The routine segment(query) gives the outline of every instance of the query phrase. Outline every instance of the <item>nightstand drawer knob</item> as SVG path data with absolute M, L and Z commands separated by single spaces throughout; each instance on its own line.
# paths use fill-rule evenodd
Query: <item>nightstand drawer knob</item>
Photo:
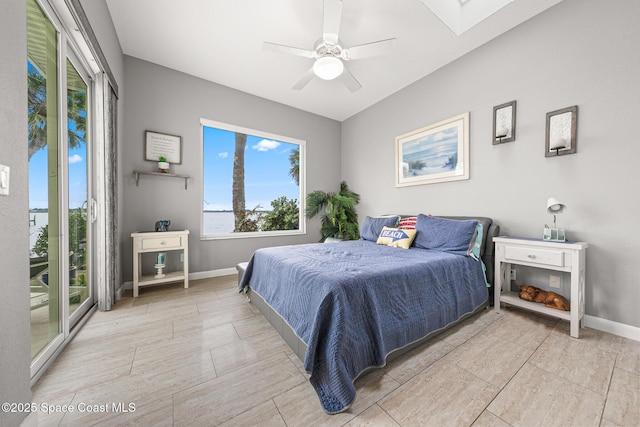
M 527 257 L 531 259 L 535 259 L 535 255 L 533 254 L 528 254 Z

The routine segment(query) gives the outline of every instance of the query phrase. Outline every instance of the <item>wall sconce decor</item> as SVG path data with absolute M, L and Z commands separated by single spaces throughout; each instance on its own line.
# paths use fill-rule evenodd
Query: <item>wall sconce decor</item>
M 577 128 L 578 106 L 573 106 L 547 113 L 546 118 L 545 157 L 552 157 L 576 153 L 577 151 Z
M 493 145 L 515 141 L 516 133 L 516 100 L 493 107 L 493 128 L 492 141 Z

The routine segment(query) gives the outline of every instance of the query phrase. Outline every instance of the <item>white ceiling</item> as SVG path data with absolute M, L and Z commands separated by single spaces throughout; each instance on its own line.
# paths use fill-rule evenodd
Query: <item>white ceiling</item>
M 106 0 L 124 54 L 135 57 L 274 101 L 340 121 L 344 120 L 436 70 L 561 1 L 557 0 L 515 0 L 458 36 L 424 4 L 434 0 L 343 0 L 343 13 L 339 36 L 344 46 L 348 47 L 395 37 L 398 41 L 398 48 L 393 54 L 347 62 L 346 66 L 363 86 L 359 91 L 352 93 L 339 80 L 325 81 L 316 78 L 300 91 L 290 89 L 312 65 L 312 59 L 261 50 L 265 41 L 313 50 L 316 41 L 322 37 L 323 0 Z M 454 3 L 462 10 L 489 0 L 440 0 Z

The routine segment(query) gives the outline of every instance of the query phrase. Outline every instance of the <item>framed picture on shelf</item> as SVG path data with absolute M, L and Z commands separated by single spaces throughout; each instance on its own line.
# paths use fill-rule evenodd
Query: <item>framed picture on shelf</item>
M 396 164 L 396 187 L 419 185 L 469 179 L 469 113 L 467 112 L 459 115 L 430 125 L 399 136 L 395 138 Z

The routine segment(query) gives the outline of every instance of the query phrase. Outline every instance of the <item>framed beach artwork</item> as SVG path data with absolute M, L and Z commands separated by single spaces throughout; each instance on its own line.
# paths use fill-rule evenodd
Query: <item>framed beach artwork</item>
M 396 187 L 428 184 L 469 179 L 469 112 L 462 114 L 396 137 Z

